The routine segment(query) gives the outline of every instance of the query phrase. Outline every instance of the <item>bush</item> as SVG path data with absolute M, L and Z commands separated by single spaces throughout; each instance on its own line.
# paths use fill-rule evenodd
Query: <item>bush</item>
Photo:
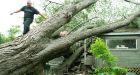
M 98 75 L 100 75 L 102 73 L 105 75 L 121 75 L 126 74 L 127 70 L 127 69 L 119 67 L 118 65 L 117 67 L 117 61 L 116 63 L 117 59 L 117 58 L 112 55 L 107 46 L 102 39 L 98 38 L 96 38 L 95 43 L 91 44 L 89 52 L 96 56 L 97 59 L 103 59 L 101 60 L 105 61 L 106 64 L 105 67 L 102 67 L 95 69 L 95 73 Z

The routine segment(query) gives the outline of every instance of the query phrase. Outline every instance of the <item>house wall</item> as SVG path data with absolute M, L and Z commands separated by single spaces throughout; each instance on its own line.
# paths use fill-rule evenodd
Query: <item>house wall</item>
M 135 39 L 133 38 L 137 39 L 137 49 L 130 50 L 132 49 L 126 50 L 120 49 L 116 50 L 118 49 L 114 50 L 113 49 L 111 50 L 110 48 L 110 50 L 114 56 L 116 56 L 118 59 L 118 63 L 120 66 L 131 67 L 140 67 L 140 35 L 135 36 L 137 35 L 133 36 L 134 35 L 126 35 L 124 36 L 120 35 L 122 36 L 116 35 L 115 36 L 111 35 L 110 36 L 108 35 L 103 37 L 106 41 L 106 39 L 120 39 L 127 38 L 131 38 Z

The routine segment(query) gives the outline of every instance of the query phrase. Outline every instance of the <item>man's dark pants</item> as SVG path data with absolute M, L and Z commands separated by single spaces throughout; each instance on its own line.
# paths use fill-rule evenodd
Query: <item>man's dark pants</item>
M 25 33 L 29 32 L 30 28 L 30 24 L 34 21 L 33 20 L 32 18 L 24 18 L 24 24 L 23 22 L 24 26 L 24 29 L 23 34 L 27 34 Z

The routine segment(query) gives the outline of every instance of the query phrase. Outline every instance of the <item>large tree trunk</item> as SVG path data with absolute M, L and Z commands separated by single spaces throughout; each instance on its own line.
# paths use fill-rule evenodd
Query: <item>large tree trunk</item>
M 72 68 L 72 65 L 74 65 L 76 60 L 78 60 L 81 55 L 82 54 L 83 54 L 85 48 L 88 48 L 92 42 L 91 38 L 90 41 L 88 43 L 84 43 L 83 46 L 78 46 L 80 47 L 75 50 L 72 51 L 74 51 L 72 55 L 67 58 L 64 62 L 55 69 L 53 70 L 57 73 L 55 74 L 61 75 L 66 72 L 71 68 Z M 85 44 L 86 46 L 87 47 L 84 46 Z M 78 43 L 80 44 L 79 41 Z
M 81 31 L 80 29 L 64 37 L 59 38 L 55 40 L 53 40 L 51 39 L 51 35 L 58 29 L 62 26 L 69 22 L 71 17 L 78 12 L 88 6 L 94 3 L 96 3 L 97 0 L 85 0 L 77 4 L 71 5 L 66 6 L 63 10 L 52 17 L 51 17 L 45 21 L 43 25 L 39 26 L 32 30 L 27 34 L 21 37 L 20 37 L 9 43 L 4 44 L 0 45 L 0 52 L 1 50 L 0 57 L 0 75 L 19 75 L 23 74 L 32 69 L 40 64 L 44 63 L 54 58 L 62 55 L 68 52 L 67 51 L 66 48 L 78 41 L 94 35 L 98 35 L 102 33 L 108 32 L 121 27 L 125 26 L 138 16 L 139 16 L 139 13 L 137 13 L 129 17 L 122 21 L 115 23 L 114 23 L 107 25 L 102 26 L 97 28 L 85 29 Z
M 59 12 L 55 15 L 47 19 L 43 24 L 43 25 L 37 27 L 33 29 L 27 34 L 21 37 L 20 37 L 13 41 L 2 45 L 0 45 L 0 52 L 1 50 L 0 57 L 0 75 L 20 75 L 27 72 L 27 71 L 32 69 L 34 66 L 38 66 L 38 64 L 44 63 L 51 59 L 52 59 L 63 54 L 65 53 L 62 53 L 66 51 L 63 49 L 71 45 L 69 44 L 68 43 L 65 47 L 61 46 L 62 45 L 65 45 L 62 43 L 66 41 L 61 41 L 62 38 L 61 38 L 57 40 L 51 40 L 51 35 L 58 29 L 62 26 L 66 24 L 66 23 L 70 21 L 71 17 L 75 15 L 78 12 L 85 8 L 94 3 L 96 3 L 97 0 L 84 0 L 77 4 L 73 4 L 65 6 L 64 9 Z M 45 57 L 41 55 L 39 55 L 46 51 L 47 48 L 47 54 L 45 54 Z M 52 47 L 56 48 L 58 49 L 56 50 L 60 50 L 55 52 L 56 49 L 52 49 Z M 58 44 L 61 44 L 60 47 L 61 48 L 57 48 L 58 46 Z M 46 55 L 48 56 L 50 57 L 46 57 Z M 53 51 L 50 51 L 51 50 Z
M 25 75 L 46 75 L 45 64 L 38 64 L 38 66 L 34 66 L 33 68 L 29 70 L 30 71 L 24 74 Z
M 66 60 L 63 64 L 59 66 L 54 70 L 57 75 L 63 75 L 64 72 L 68 72 L 67 71 L 75 60 L 80 56 L 84 49 L 83 45 L 82 48 L 81 46 L 78 50 L 74 51 L 76 52 L 74 53 L 67 59 Z

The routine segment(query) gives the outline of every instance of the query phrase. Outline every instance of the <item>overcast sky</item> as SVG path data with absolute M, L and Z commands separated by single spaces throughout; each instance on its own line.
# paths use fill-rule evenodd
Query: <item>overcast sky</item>
M 23 18 L 22 20 L 23 16 L 23 12 L 17 13 L 13 15 L 10 15 L 10 13 L 15 11 L 19 9 L 23 6 L 26 5 L 27 0 L 1 0 L 0 5 L 0 10 L 1 8 L 0 12 L 1 10 L 0 15 L 0 32 L 4 34 L 6 33 L 9 28 L 11 28 L 12 25 L 20 25 L 21 29 L 23 26 Z M 43 0 L 32 0 L 33 4 L 34 7 L 38 9 L 42 14 L 43 12 L 43 8 L 41 6 L 41 1 Z M 51 1 L 59 2 L 62 0 L 52 0 Z

